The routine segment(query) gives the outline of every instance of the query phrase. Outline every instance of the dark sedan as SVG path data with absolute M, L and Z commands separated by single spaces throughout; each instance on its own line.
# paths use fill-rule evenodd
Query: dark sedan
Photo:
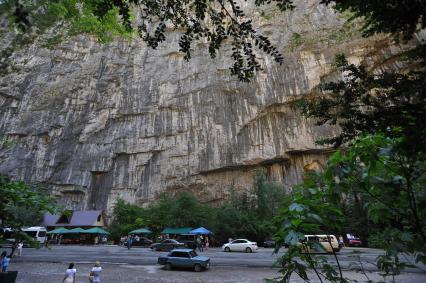
M 152 243 L 153 245 L 153 241 L 145 237 L 136 237 L 132 242 L 132 246 L 135 246 L 150 247 Z M 127 246 L 127 242 L 124 242 L 124 246 Z
M 170 270 L 173 267 L 181 267 L 190 268 L 197 272 L 208 269 L 210 265 L 210 258 L 203 256 L 199 256 L 194 250 L 190 249 L 175 249 L 170 252 L 167 256 L 160 256 L 158 259 L 158 264 L 163 265 L 166 270 Z
M 184 248 L 185 246 L 185 244 L 177 241 L 173 239 L 167 239 L 157 243 L 155 243 L 150 246 L 151 249 L 155 251 L 170 251 L 176 248 Z
M 265 240 L 263 244 L 263 247 L 267 248 L 271 248 L 275 247 L 275 241 L 273 240 Z

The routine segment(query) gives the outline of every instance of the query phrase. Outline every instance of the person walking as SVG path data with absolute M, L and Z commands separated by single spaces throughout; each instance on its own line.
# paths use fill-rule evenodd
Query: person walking
M 200 236 L 201 240 L 202 249 L 204 252 L 205 244 L 205 236 L 202 235 Z
M 5 252 L 4 250 L 0 256 L 0 262 L 1 272 L 7 272 L 7 269 L 10 263 L 11 253 L 8 257 L 6 250 Z
M 63 279 L 63 283 L 75 283 L 75 278 L 77 270 L 76 269 L 74 266 L 74 263 L 70 263 L 68 268 L 65 273 L 65 275 Z
M 17 249 L 18 247 L 18 256 L 22 256 L 23 247 L 23 243 L 21 240 L 18 244 Z
M 208 251 L 209 247 L 209 239 L 206 235 L 205 242 L 205 251 Z
M 48 249 L 49 249 L 49 238 L 51 237 L 48 236 L 45 241 L 44 243 L 44 247 Z
M 203 252 L 203 250 L 202 241 L 200 236 L 198 236 L 196 240 L 197 242 L 197 246 L 199 251 L 202 252 Z
M 17 244 L 16 240 L 15 240 L 12 245 L 11 248 L 10 258 L 11 257 L 13 257 L 16 249 L 17 248 Z
M 122 236 L 120 239 L 119 245 L 121 246 L 126 244 L 125 243 L 127 242 L 127 237 L 126 236 Z
M 344 239 L 342 235 L 340 235 L 339 238 L 339 245 L 341 248 L 345 246 L 344 243 Z
M 101 283 L 100 274 L 102 270 L 102 268 L 99 261 L 96 261 L 95 265 L 94 266 L 91 270 L 89 276 L 89 281 L 92 283 Z
M 133 242 L 133 240 L 132 236 L 128 236 L 127 243 L 127 247 L 129 251 Z

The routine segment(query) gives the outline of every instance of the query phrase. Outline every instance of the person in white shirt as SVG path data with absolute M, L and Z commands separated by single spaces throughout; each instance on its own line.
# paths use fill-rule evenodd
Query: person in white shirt
M 102 268 L 99 261 L 96 261 L 96 262 L 93 268 L 91 269 L 89 277 L 90 281 L 90 282 L 95 283 L 101 283 L 100 274 L 102 270 Z
M 74 265 L 74 263 L 70 263 L 68 269 L 66 271 L 63 281 L 63 283 L 75 283 L 76 268 L 75 270 Z
M 18 256 L 21 256 L 22 255 L 23 247 L 23 242 L 19 242 L 18 245 Z

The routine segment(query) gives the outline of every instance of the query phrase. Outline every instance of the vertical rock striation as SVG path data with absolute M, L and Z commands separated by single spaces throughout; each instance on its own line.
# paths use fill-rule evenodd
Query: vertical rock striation
M 403 47 L 392 45 L 387 37 L 361 39 L 332 9 L 319 5 L 314 1 L 299 1 L 298 9 L 281 15 L 275 8 L 254 9 L 250 6 L 245 7 L 253 16 L 256 23 L 284 52 L 285 60 L 281 67 L 267 58 L 262 59 L 264 70 L 250 83 L 241 83 L 229 74 L 229 51 L 226 47 L 215 60 L 210 59 L 203 43 L 198 45 L 190 62 L 186 62 L 177 50 L 178 35 L 171 31 L 166 42 L 156 50 L 149 49 L 143 42 L 118 40 L 108 45 L 97 44 L 95 39 L 87 36 L 74 37 L 48 50 L 38 41 L 13 53 L 10 58 L 11 65 L 0 80 L 0 132 L 3 142 L 0 152 L 0 173 L 29 181 L 45 183 L 69 209 L 110 209 L 117 198 L 142 204 L 150 203 L 162 192 L 191 191 L 203 201 L 220 202 L 230 194 L 231 188 L 238 190 L 251 187 L 254 170 L 260 167 L 267 168 L 270 178 L 289 187 L 300 181 L 305 169 L 322 168 L 330 151 L 315 145 L 315 140 L 336 133 L 337 129 L 328 127 L 318 127 L 301 116 L 291 105 L 294 100 L 314 92 L 319 83 L 337 78 L 332 64 L 337 53 L 345 53 L 351 62 L 364 62 L 379 70 L 383 68 L 398 68 L 399 62 L 394 57 Z M 5 35 L 0 44 L 4 48 L 12 41 Z

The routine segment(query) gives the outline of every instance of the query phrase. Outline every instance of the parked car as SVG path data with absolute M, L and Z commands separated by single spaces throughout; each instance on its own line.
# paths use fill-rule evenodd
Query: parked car
M 322 246 L 326 252 L 331 253 L 332 253 L 334 249 L 335 252 L 339 252 L 341 247 L 340 247 L 336 237 L 333 235 L 304 235 L 305 237 L 303 241 L 311 242 L 315 241 L 322 245 Z M 316 250 L 313 252 L 320 252 L 322 251 Z M 310 249 L 307 251 L 312 252 Z
M 132 246 L 136 246 L 149 247 L 153 244 L 153 241 L 145 237 L 137 237 L 133 239 Z M 124 241 L 123 244 L 125 246 L 127 246 L 127 241 Z
M 157 251 L 170 251 L 177 248 L 184 248 L 185 245 L 173 239 L 167 239 L 157 243 L 155 243 L 150 246 L 151 249 Z
M 196 236 L 198 235 L 190 234 L 181 234 L 183 235 L 179 235 L 176 240 L 179 242 L 183 243 L 185 246 L 191 249 L 196 249 L 197 245 L 196 242 Z
M 244 251 L 248 253 L 254 252 L 257 251 L 258 247 L 256 242 L 252 242 L 246 239 L 236 239 L 229 243 L 224 244 L 222 247 L 223 251 L 227 252 L 236 251 Z
M 263 247 L 266 248 L 271 248 L 275 247 L 275 241 L 270 239 L 269 240 L 265 240 L 263 244 Z
M 187 249 L 179 248 L 180 249 L 175 249 L 170 252 L 167 256 L 160 256 L 158 259 L 158 264 L 163 265 L 166 270 L 170 270 L 174 267 L 190 268 L 197 272 L 208 269 L 210 265 L 210 258 L 203 256 L 199 256 L 195 251 L 191 249 Z
M 357 247 L 362 245 L 362 241 L 361 240 L 358 236 L 351 234 L 346 234 L 346 239 L 345 244 L 348 246 L 355 246 Z

